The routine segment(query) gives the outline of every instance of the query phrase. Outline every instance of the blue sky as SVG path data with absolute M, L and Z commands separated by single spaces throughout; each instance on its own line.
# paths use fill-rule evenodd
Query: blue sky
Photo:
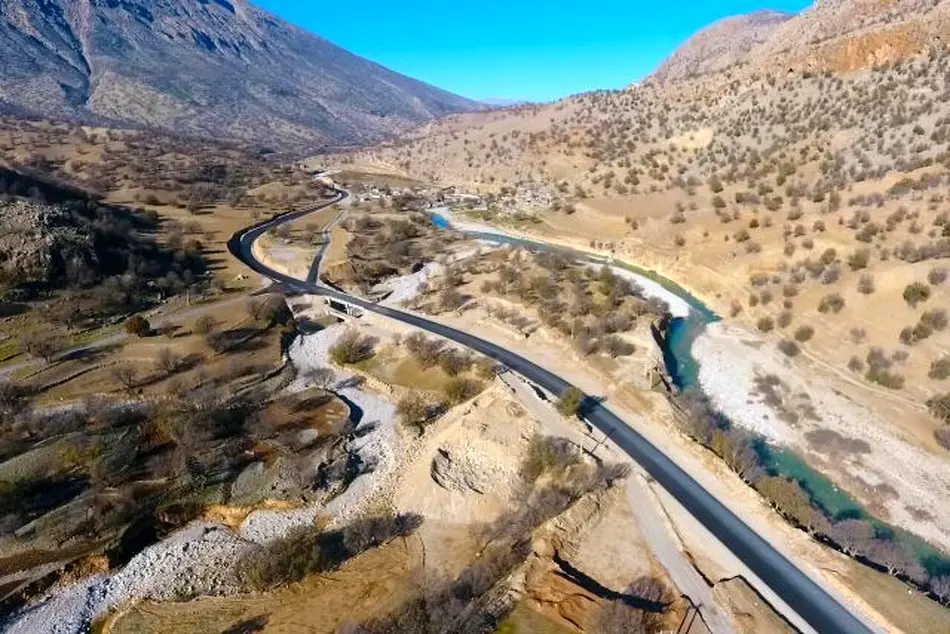
M 263 7 L 348 49 L 392 69 L 476 100 L 495 97 L 545 101 L 597 88 L 620 88 L 645 76 L 692 33 L 719 18 L 766 8 L 798 12 L 811 3 L 806 0 L 597 0 L 593 2 L 554 0 L 471 0 L 467 2 L 424 0 L 359 0 L 353 4 L 320 0 L 251 0 Z

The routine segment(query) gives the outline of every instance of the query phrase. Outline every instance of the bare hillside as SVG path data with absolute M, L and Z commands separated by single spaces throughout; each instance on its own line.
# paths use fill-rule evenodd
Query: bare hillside
M 655 71 L 652 77 L 655 81 L 666 82 L 673 81 L 697 75 L 720 71 L 744 60 L 752 50 L 768 40 L 782 24 L 793 18 L 793 14 L 777 11 L 765 10 L 724 19 L 698 32 L 685 43 Z
M 810 8 L 782 25 L 769 40 L 750 55 L 750 65 L 755 68 L 807 70 L 849 72 L 907 59 L 946 45 L 945 36 L 950 25 L 950 3 L 945 0 L 819 0 Z

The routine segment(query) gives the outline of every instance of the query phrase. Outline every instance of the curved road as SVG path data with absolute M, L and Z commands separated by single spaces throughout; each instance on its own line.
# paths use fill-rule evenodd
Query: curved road
M 755 532 L 649 441 L 632 429 L 600 402 L 585 403 L 584 418 L 607 435 L 662 486 L 692 515 L 762 580 L 816 631 L 825 634 L 871 634 L 872 630 Z M 554 394 L 561 394 L 570 384 L 555 374 L 499 346 L 459 330 L 404 312 L 376 304 L 328 287 L 320 283 L 296 279 L 271 269 L 253 257 L 252 248 L 254 241 L 269 229 L 346 199 L 350 192 L 338 189 L 336 198 L 309 209 L 290 213 L 259 223 L 232 236 L 228 244 L 230 252 L 253 270 L 279 283 L 290 291 L 323 296 L 342 301 L 447 338 L 498 361 Z M 324 245 L 317 256 L 322 256 Z

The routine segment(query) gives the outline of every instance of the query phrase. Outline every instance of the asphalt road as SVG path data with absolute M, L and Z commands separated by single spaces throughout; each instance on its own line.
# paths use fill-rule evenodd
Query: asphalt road
M 823 634 L 869 634 L 873 631 L 814 581 L 749 527 L 690 476 L 646 439 L 627 425 L 604 404 L 588 399 L 583 412 L 585 420 L 605 433 L 652 477 L 815 630 Z M 253 270 L 279 283 L 289 291 L 330 297 L 450 339 L 501 363 L 554 394 L 562 393 L 570 384 L 555 374 L 499 346 L 459 330 L 404 312 L 355 297 L 315 282 L 299 280 L 270 269 L 252 256 L 251 247 L 258 237 L 272 227 L 298 218 L 347 198 L 349 193 L 339 189 L 337 198 L 310 209 L 289 213 L 272 220 L 262 222 L 234 235 L 228 243 L 230 252 Z

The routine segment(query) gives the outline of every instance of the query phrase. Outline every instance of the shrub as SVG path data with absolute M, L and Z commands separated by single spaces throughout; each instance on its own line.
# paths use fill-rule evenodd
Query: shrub
M 328 531 L 317 525 L 305 526 L 294 530 L 286 536 L 248 553 L 239 563 L 238 568 L 242 578 L 248 586 L 259 590 L 263 590 L 298 581 L 311 574 L 333 570 L 352 557 L 370 548 L 379 546 L 399 537 L 408 537 L 423 523 L 420 515 L 388 515 L 355 520 L 340 530 Z
M 443 351 L 439 356 L 438 363 L 443 371 L 451 377 L 455 377 L 471 368 L 473 364 L 471 356 L 467 353 L 451 349 Z
M 825 269 L 821 277 L 821 283 L 827 285 L 837 282 L 840 278 L 840 269 L 837 264 L 832 264 Z
M 424 368 L 432 367 L 438 363 L 445 349 L 445 343 L 441 340 L 427 337 L 423 334 L 419 332 L 414 332 L 405 339 L 405 346 L 410 353 L 419 363 Z
M 850 255 L 848 259 L 848 266 L 854 271 L 865 269 L 868 264 L 870 252 L 867 248 L 860 248 Z
M 919 319 L 920 325 L 923 325 L 929 328 L 933 331 L 942 331 L 946 329 L 948 325 L 948 320 L 946 310 L 942 309 L 935 309 L 924 312 Z
M 401 422 L 407 426 L 415 428 L 419 431 L 420 435 L 424 432 L 426 425 L 434 420 L 430 404 L 418 393 L 411 393 L 398 401 L 396 410 Z
M 914 282 L 906 287 L 903 293 L 903 297 L 906 303 L 915 309 L 919 304 L 928 300 L 931 294 L 930 287 L 920 282 Z
M 582 458 L 576 445 L 565 438 L 535 435 L 532 439 L 524 458 L 520 470 L 521 476 L 528 482 L 533 482 L 546 473 L 563 473 L 571 467 L 580 463 Z
M 182 362 L 181 358 L 173 351 L 169 348 L 163 347 L 158 352 L 155 362 L 158 369 L 167 376 L 171 376 L 177 372 Z
M 585 398 L 585 394 L 578 388 L 574 386 L 570 386 L 560 396 L 557 406 L 558 411 L 563 416 L 567 418 L 577 415 Z
M 602 339 L 602 344 L 605 350 L 612 358 L 616 358 L 620 356 L 631 356 L 636 350 L 635 346 L 619 336 L 615 335 L 611 335 Z
M 860 277 L 857 287 L 857 290 L 861 293 L 867 295 L 873 294 L 875 291 L 875 286 L 874 279 L 870 274 L 865 274 Z
M 935 380 L 945 380 L 950 378 L 950 356 L 944 356 L 932 362 L 928 374 L 928 378 Z
M 779 314 L 777 322 L 780 328 L 787 328 L 791 324 L 793 317 L 791 311 L 786 310 Z
M 207 335 L 211 333 L 215 326 L 215 321 L 211 316 L 205 315 L 198 318 L 195 323 L 194 330 L 196 334 Z
M 877 368 L 871 364 L 866 374 L 866 379 L 890 389 L 898 390 L 903 388 L 906 379 L 901 375 L 882 368 Z
M 457 377 L 449 381 L 445 389 L 446 396 L 453 405 L 457 405 L 470 399 L 477 395 L 481 390 L 481 383 L 472 379 Z
M 139 315 L 134 315 L 125 322 L 125 331 L 129 334 L 136 336 L 140 338 L 148 336 L 152 330 L 151 326 L 148 320 Z
M 852 356 L 848 363 L 848 369 L 855 373 L 859 373 L 863 372 L 865 365 L 863 361 L 856 356 Z
M 902 344 L 907 345 L 912 345 L 915 341 L 914 328 L 910 327 L 904 327 L 899 334 L 899 340 Z
M 329 350 L 331 360 L 338 365 L 345 365 L 357 363 L 373 356 L 374 350 L 373 340 L 360 334 L 354 330 L 347 330 L 333 346 Z
M 726 203 L 724 199 L 720 196 L 717 195 L 712 198 L 712 204 L 715 209 L 722 209 L 726 207 Z
M 762 317 L 757 321 L 757 326 L 760 331 L 764 333 L 768 333 L 774 329 L 774 320 L 770 317 Z
M 814 328 L 808 325 L 804 325 L 796 329 L 794 336 L 797 341 L 803 343 L 809 341 L 813 336 L 815 332 Z
M 948 272 L 946 268 L 937 267 L 932 269 L 928 274 L 928 281 L 931 285 L 936 286 L 943 284 L 946 280 L 948 276 Z
M 832 293 L 825 296 L 820 300 L 818 307 L 818 311 L 822 313 L 830 313 L 838 314 L 845 306 L 845 299 L 838 293 Z
M 785 339 L 779 342 L 778 346 L 779 350 L 788 356 L 791 357 L 797 356 L 800 352 L 800 349 L 798 345 L 795 341 Z
M 837 251 L 833 248 L 828 248 L 821 254 L 819 259 L 821 263 L 827 266 L 831 265 L 836 261 L 837 257 Z
M 944 424 L 950 424 L 950 393 L 946 393 L 941 395 L 935 396 L 926 401 L 928 409 L 932 415 Z

